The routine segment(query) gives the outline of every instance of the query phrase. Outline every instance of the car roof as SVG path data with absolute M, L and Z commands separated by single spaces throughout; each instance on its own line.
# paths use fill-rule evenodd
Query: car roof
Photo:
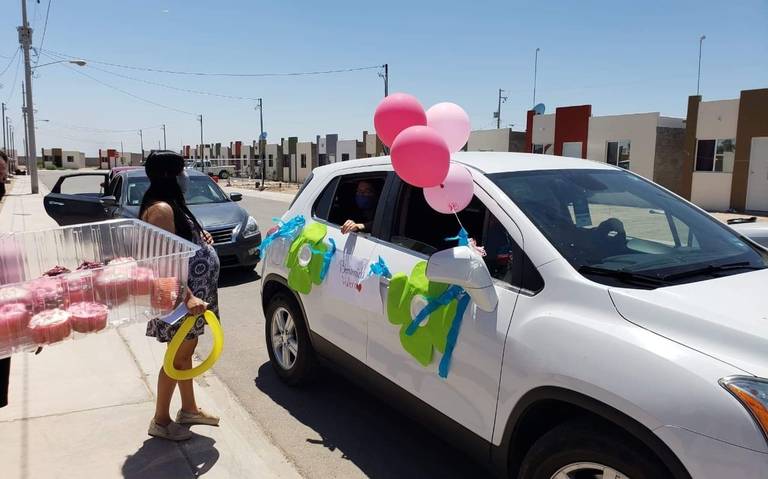
M 129 178 L 146 178 L 146 173 L 144 168 L 138 167 L 140 168 L 136 168 L 122 171 L 118 173 L 123 175 Z M 189 176 L 198 176 L 209 177 L 209 175 L 196 170 L 185 170 Z
M 503 152 L 457 152 L 452 155 L 452 160 L 465 165 L 486 174 L 521 171 L 580 169 L 617 170 L 618 168 L 603 162 L 551 155 L 527 153 Z M 391 161 L 389 156 L 379 157 L 339 162 L 324 166 L 319 168 L 328 169 L 371 166 L 376 165 L 386 165 Z

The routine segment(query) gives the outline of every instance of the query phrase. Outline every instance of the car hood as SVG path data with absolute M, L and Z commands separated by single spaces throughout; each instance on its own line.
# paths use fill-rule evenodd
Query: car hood
M 692 283 L 649 290 L 633 290 L 622 288 L 610 288 L 610 295 L 619 313 L 628 321 L 730 364 L 751 374 L 768 378 L 768 295 L 765 288 L 768 283 L 768 269 L 760 270 Z
M 190 210 L 203 227 L 207 229 L 222 226 L 240 224 L 245 221 L 247 214 L 241 207 L 232 202 L 219 203 L 196 205 L 189 206 Z M 124 208 L 126 215 L 138 218 L 139 206 L 128 206 Z

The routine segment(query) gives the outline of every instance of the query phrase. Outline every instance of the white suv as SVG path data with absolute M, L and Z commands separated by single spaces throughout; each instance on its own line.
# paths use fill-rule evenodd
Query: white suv
M 448 287 L 428 279 L 438 256 L 445 267 L 446 254 L 434 254 L 456 247 L 457 217 L 436 212 L 426 204 L 422 191 L 398 180 L 387 157 L 347 162 L 316 168 L 282 220 L 304 217 L 306 234 L 275 240 L 266 253 L 259 288 L 266 321 L 266 339 L 271 362 L 282 379 L 292 386 L 306 381 L 320 360 L 332 362 L 488 465 L 503 478 L 768 478 L 768 345 L 768 253 L 691 204 L 635 174 L 601 163 L 543 155 L 504 153 L 458 153 L 453 159 L 469 168 L 475 181 L 475 198 L 457 218 L 478 246 L 484 247 L 495 309 L 474 297 L 464 315 L 445 379 L 438 372 L 456 305 L 455 300 L 432 313 L 415 333 L 406 331 L 423 307 Z M 355 189 L 362 180 L 376 191 L 378 199 L 369 232 L 342 235 L 339 225 L 363 215 L 355 202 Z M 356 286 L 343 273 L 358 274 L 362 264 L 385 264 L 392 275 L 362 277 Z M 442 282 L 483 289 L 464 273 L 457 255 L 454 281 L 441 276 Z M 324 259 L 332 257 L 328 276 L 317 275 Z M 375 280 L 377 296 L 365 291 Z M 360 299 L 348 292 L 357 286 Z

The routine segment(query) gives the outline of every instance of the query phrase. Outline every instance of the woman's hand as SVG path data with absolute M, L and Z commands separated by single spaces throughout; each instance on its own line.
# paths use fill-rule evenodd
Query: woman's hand
M 203 314 L 207 310 L 208 304 L 201 299 L 191 294 L 187 297 L 186 305 L 188 310 L 191 315 L 195 316 L 199 316 Z
M 352 232 L 362 232 L 365 228 L 363 224 L 357 223 L 351 220 L 348 220 L 342 225 L 341 230 L 342 234 L 346 234 Z
M 205 243 L 209 245 L 213 245 L 214 241 L 212 235 L 207 231 L 203 230 L 202 233 L 202 238 Z

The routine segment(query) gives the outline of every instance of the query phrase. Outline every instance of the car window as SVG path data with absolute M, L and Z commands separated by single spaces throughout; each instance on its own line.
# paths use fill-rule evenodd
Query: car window
M 100 196 L 104 190 L 103 188 L 104 176 L 100 175 L 83 175 L 79 176 L 74 176 L 67 178 L 63 178 L 60 187 L 60 193 L 70 195 Z
M 188 205 L 193 205 L 219 203 L 230 201 L 226 195 L 209 177 L 203 176 L 191 176 L 190 179 L 188 189 L 185 195 L 185 200 Z M 149 179 L 145 177 L 139 177 L 128 179 L 127 199 L 126 204 L 129 206 L 140 206 L 144 195 L 149 187 Z
M 346 175 L 336 178 L 329 183 L 315 202 L 313 206 L 313 216 L 335 225 L 340 226 L 350 219 L 356 222 L 366 224 L 367 231 L 371 231 L 373 223 L 387 176 L 385 172 Z M 361 183 L 364 190 L 371 193 L 369 198 L 362 202 L 357 198 Z
M 428 255 L 457 245 L 456 240 L 448 239 L 456 236 L 460 228 L 459 221 L 469 234 L 486 252 L 484 260 L 493 278 L 504 283 L 536 293 L 544 287 L 543 280 L 528 257 L 502 224 L 477 197 L 473 198 L 469 205 L 455 216 L 442 214 L 434 210 L 427 204 L 421 189 L 403 183 L 397 200 L 396 211 L 389 241 L 415 252 Z
M 489 176 L 511 198 L 570 263 L 587 274 L 595 275 L 594 268 L 615 270 L 660 278 L 684 278 L 685 282 L 703 278 L 685 273 L 726 265 L 735 273 L 768 266 L 768 256 L 742 240 L 721 223 L 654 185 L 627 172 L 612 170 L 577 169 L 500 173 Z M 594 280 L 614 285 L 622 279 L 604 274 Z M 732 266 L 746 266 L 740 269 Z
M 112 180 L 107 191 L 107 195 L 114 196 L 119 202 L 122 192 L 122 181 L 123 181 L 121 176 L 115 176 Z

